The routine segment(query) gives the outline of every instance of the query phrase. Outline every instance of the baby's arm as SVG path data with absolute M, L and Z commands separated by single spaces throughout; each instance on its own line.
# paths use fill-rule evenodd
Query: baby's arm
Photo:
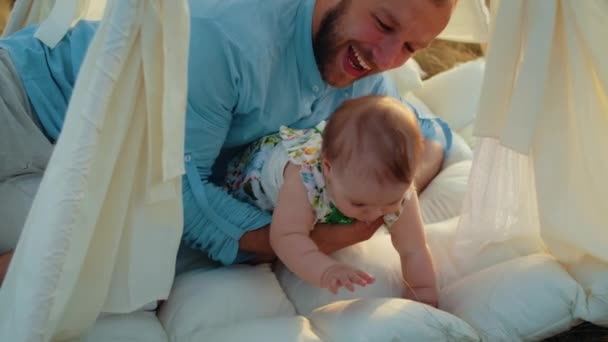
M 330 289 L 334 294 L 341 287 L 345 287 L 350 290 L 354 290 L 353 284 L 365 285 L 373 282 L 373 278 L 365 273 L 354 269 L 337 261 L 320 251 L 318 247 L 310 237 L 310 232 L 315 222 L 315 215 L 308 200 L 307 191 L 302 182 L 299 172 L 299 167 L 289 163 L 285 170 L 284 181 L 279 193 L 276 206 L 273 214 L 270 232 L 270 242 L 276 254 L 288 268 L 302 279 L 319 287 Z
M 401 257 L 402 272 L 405 282 L 406 289 L 405 298 L 425 303 L 436 307 L 438 303 L 438 292 L 434 267 L 432 257 L 426 241 L 422 219 L 420 213 L 417 195 L 414 194 L 410 199 L 405 201 L 403 211 L 399 218 L 391 227 L 391 234 L 392 242 Z

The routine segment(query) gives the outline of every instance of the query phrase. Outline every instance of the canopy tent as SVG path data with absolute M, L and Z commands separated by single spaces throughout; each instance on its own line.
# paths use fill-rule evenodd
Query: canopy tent
M 476 131 L 482 138 L 476 147 L 465 204 L 454 233 L 440 242 L 447 253 L 437 257 L 442 280 L 442 309 L 460 317 L 476 330 L 477 338 L 488 340 L 514 339 L 535 340 L 569 328 L 580 318 L 608 326 L 608 208 L 600 196 L 608 192 L 608 159 L 603 151 L 608 147 L 608 66 L 600 57 L 608 55 L 608 46 L 602 43 L 608 29 L 603 24 L 608 18 L 608 4 L 603 0 L 492 1 L 490 32 L 486 28 L 487 13 L 481 0 L 460 0 L 454 18 L 441 37 L 464 41 L 482 41 L 491 36 Z M 68 113 L 65 131 L 57 146 L 18 247 L 15 259 L 0 295 L 0 338 L 8 340 L 58 340 L 80 335 L 93 323 L 99 312 L 129 312 L 168 294 L 181 227 L 179 180 L 183 147 L 171 142 L 183 142 L 183 115 L 184 107 L 186 40 L 170 40 L 165 37 L 188 36 L 188 15 L 185 2 L 118 0 L 109 1 L 103 21 L 87 56 Z M 298 321 L 253 321 L 244 328 L 255 341 L 262 330 L 280 326 L 285 336 L 326 336 L 339 341 L 354 327 L 375 324 L 368 332 L 372 338 L 398 323 L 392 318 L 414 309 L 396 301 L 343 302 L 315 311 L 304 309 L 320 295 L 299 285 L 297 293 L 290 293 L 288 281 L 280 280 L 299 314 Z M 568 289 L 567 317 L 543 322 L 544 328 L 534 333 L 528 322 L 520 321 L 514 327 L 508 315 L 492 315 L 472 305 L 495 284 L 489 297 L 498 297 L 500 283 L 494 275 L 530 280 L 539 269 L 552 272 L 538 272 L 549 287 L 559 283 Z M 42 1 L 18 1 L 8 31 L 52 15 L 52 7 Z M 57 1 L 54 6 L 68 6 L 61 19 L 46 22 L 56 29 L 43 39 L 51 46 L 74 18 L 88 15 L 87 1 Z M 160 316 L 167 330 L 185 329 L 173 307 L 184 308 L 170 301 Z M 213 335 L 198 325 L 199 331 L 219 339 L 234 338 L 234 329 L 215 330 Z M 216 286 L 238 274 L 254 271 L 237 269 L 222 272 Z M 57 201 L 47 194 L 59 192 L 72 195 L 70 202 Z M 221 311 L 220 307 L 212 308 L 213 298 L 205 293 L 203 309 Z M 189 276 L 203 278 L 210 288 L 215 273 Z M 475 310 L 510 324 L 500 324 L 475 314 Z M 463 337 L 476 335 L 464 325 L 458 325 Z M 200 315 L 206 327 L 219 317 Z M 156 264 L 154 271 L 145 274 L 142 265 Z M 141 94 L 125 100 L 126 90 Z M 172 297 L 184 289 L 178 281 Z M 456 324 L 433 312 L 433 318 Z M 293 310 L 282 310 L 285 315 L 295 315 Z M 57 223 L 56 228 L 48 228 L 48 221 Z M 266 289 L 276 286 L 265 282 Z

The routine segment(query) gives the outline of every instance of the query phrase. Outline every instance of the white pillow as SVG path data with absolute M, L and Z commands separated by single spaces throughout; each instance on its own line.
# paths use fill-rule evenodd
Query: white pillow
M 400 94 L 404 94 L 410 91 L 422 88 L 422 79 L 424 72 L 420 67 L 418 63 L 411 57 L 404 65 L 398 68 L 387 71 L 387 75 L 388 74 L 395 84 Z
M 279 262 L 275 271 L 281 285 L 299 314 L 307 316 L 315 309 L 337 301 L 361 298 L 402 298 L 404 287 L 402 280 L 400 257 L 392 245 L 391 238 L 387 231 L 382 229 L 369 240 L 347 248 L 337 252 L 332 255 L 336 259 L 355 266 L 373 275 L 376 279 L 375 283 L 364 288 L 358 287 L 354 293 L 342 289 L 337 295 L 331 294 L 328 290 L 315 287 L 298 278 Z M 462 277 L 453 264 L 450 248 L 456 232 L 459 217 L 448 220 L 425 226 L 427 241 L 434 259 L 435 269 L 439 286 L 442 287 Z
M 81 341 L 85 342 L 130 341 L 131 342 L 168 342 L 169 340 L 165 331 L 154 313 L 148 312 L 137 312 L 129 314 L 118 314 L 102 316 L 96 322 L 93 328 Z
M 325 341 L 373 342 L 400 341 L 479 341 L 478 335 L 468 324 L 457 317 L 423 304 L 402 299 L 362 299 L 335 303 L 321 308 L 312 313 L 310 319 L 317 330 L 317 334 Z
M 433 224 L 425 225 L 425 231 L 427 242 L 432 254 L 438 284 L 440 289 L 450 284 L 454 281 L 461 278 L 460 274 L 454 266 L 450 252 L 451 244 L 455 236 L 459 221 L 459 216 L 448 220 L 439 222 Z
M 314 333 L 310 323 L 306 318 L 299 316 L 293 316 L 291 317 L 285 317 L 269 318 L 249 321 L 201 330 L 195 332 L 188 336 L 184 336 L 183 341 L 235 342 L 265 342 L 274 341 L 297 342 L 322 342 L 322 340 Z
M 268 264 L 253 267 L 241 265 L 210 270 L 198 270 L 182 274 L 176 278 L 169 298 L 161 307 L 158 314 L 160 320 L 167 331 L 169 338 L 173 341 L 191 335 L 196 331 L 226 324 L 234 325 L 246 321 L 260 318 L 286 316 L 295 316 L 295 310 L 280 287 Z
M 587 294 L 588 314 L 582 318 L 595 324 L 608 327 L 608 264 L 602 262 L 589 256 L 587 256 L 576 264 L 568 267 L 570 274 L 580 283 Z
M 570 329 L 579 322 L 578 320 L 585 311 L 585 293 L 581 287 L 560 265 L 554 258 L 546 254 L 535 254 L 498 264 L 464 278 L 441 290 L 439 303 L 441 308 L 467 321 L 485 341 L 537 341 Z
M 471 142 L 466 141 L 461 134 L 462 133 L 452 131 L 452 145 L 451 149 L 448 154 L 444 159 L 441 168 L 444 169 L 454 164 L 467 160 L 473 160 L 473 154 Z
M 436 75 L 429 79 L 424 81 L 422 88 L 414 91 L 414 93 L 421 101 L 425 103 L 432 112 L 446 121 L 454 131 L 459 132 L 466 128 L 467 126 L 472 125 L 477 115 L 485 67 L 485 59 L 479 59 L 462 64 Z
M 452 165 L 441 171 L 429 184 L 419 196 L 421 214 L 425 223 L 432 223 L 446 220 L 460 215 L 464 197 L 468 190 L 468 180 L 472 162 L 471 160 L 465 160 Z
M 399 255 L 393 247 L 387 232 L 382 230 L 369 240 L 336 252 L 332 256 L 338 260 L 357 267 L 373 275 L 376 279 L 375 283 L 362 288 L 358 286 L 354 292 L 342 289 L 336 296 L 328 290 L 318 288 L 307 283 L 297 277 L 281 264 L 277 265 L 276 273 L 280 283 L 299 314 L 306 316 L 319 307 L 341 300 L 360 298 L 401 297 L 403 292 Z

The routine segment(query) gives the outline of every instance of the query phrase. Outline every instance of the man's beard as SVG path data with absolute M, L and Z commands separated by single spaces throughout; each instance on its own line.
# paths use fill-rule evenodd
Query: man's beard
M 316 63 L 324 81 L 329 83 L 328 77 L 332 63 L 336 58 L 340 50 L 340 41 L 344 40 L 339 32 L 339 27 L 340 21 L 345 14 L 350 4 L 351 0 L 342 0 L 340 3 L 326 13 L 325 17 L 321 21 L 319 29 L 313 41 L 313 47 Z

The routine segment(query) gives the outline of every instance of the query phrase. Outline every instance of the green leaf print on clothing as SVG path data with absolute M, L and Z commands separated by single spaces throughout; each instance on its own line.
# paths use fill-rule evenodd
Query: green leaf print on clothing
M 352 223 L 356 220 L 354 219 L 346 216 L 335 207 L 333 203 L 330 203 L 330 212 L 325 216 L 324 223 L 331 224 L 348 224 Z

